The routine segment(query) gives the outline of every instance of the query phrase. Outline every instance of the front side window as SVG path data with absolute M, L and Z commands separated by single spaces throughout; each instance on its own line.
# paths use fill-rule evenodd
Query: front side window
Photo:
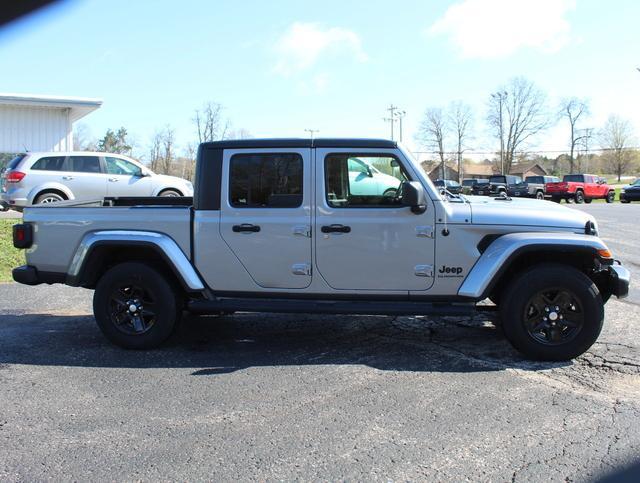
M 31 170 L 44 171 L 60 171 L 64 170 L 65 156 L 51 156 L 49 157 L 44 157 L 39 159 L 31 166 Z
M 110 157 L 105 158 L 106 163 L 106 167 L 107 173 L 116 175 L 120 175 L 139 176 L 141 173 L 141 168 L 134 164 L 126 160 L 120 158 Z
M 301 206 L 303 199 L 303 159 L 298 153 L 262 153 L 260 154 L 236 154 L 231 157 L 230 166 L 229 200 L 232 207 L 247 208 L 293 208 Z
M 345 153 L 329 154 L 325 159 L 325 186 L 327 203 L 332 207 L 385 207 L 402 206 L 400 189 L 401 183 L 409 178 L 395 157 L 380 155 L 360 155 Z
M 69 163 L 71 167 L 71 171 L 75 172 L 92 173 L 101 173 L 99 158 L 96 156 L 70 156 L 69 159 Z

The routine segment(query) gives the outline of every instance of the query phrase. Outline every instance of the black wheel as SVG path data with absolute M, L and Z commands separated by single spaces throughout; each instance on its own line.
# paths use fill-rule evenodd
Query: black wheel
M 383 197 L 388 198 L 393 198 L 393 199 L 397 198 L 398 192 L 399 191 L 395 188 L 389 188 L 383 192 Z
M 544 200 L 544 193 L 541 191 L 537 191 L 536 194 L 535 198 L 539 200 Z
M 604 317 L 604 303 L 596 285 L 584 274 L 573 267 L 557 264 L 544 264 L 528 270 L 515 280 L 504 295 L 500 314 L 505 335 L 515 348 L 531 359 L 556 361 L 572 359 L 584 353 L 597 339 L 601 331 Z
M 128 262 L 117 265 L 106 272 L 100 279 L 96 287 L 93 300 L 94 316 L 99 327 L 108 340 L 121 347 L 128 349 L 148 349 L 156 347 L 167 339 L 179 320 L 182 311 L 181 298 L 176 290 L 163 274 L 143 263 Z
M 169 189 L 163 191 L 157 196 L 166 197 L 178 197 L 182 196 L 182 194 L 175 190 Z
M 620 199 L 620 202 L 625 204 L 630 203 L 630 200 L 622 199 Z
M 583 203 L 585 199 L 583 191 L 578 190 L 575 194 L 574 199 L 575 203 L 577 204 L 581 204 Z
M 585 198 L 584 201 L 586 204 L 590 204 L 593 200 L 594 199 L 589 198 Z
M 613 203 L 615 199 L 615 191 L 610 191 L 607 195 L 606 199 L 606 203 Z
M 59 194 L 54 192 L 47 192 L 49 193 L 44 193 L 38 196 L 34 202 L 34 204 L 45 204 L 63 201 L 66 199 Z

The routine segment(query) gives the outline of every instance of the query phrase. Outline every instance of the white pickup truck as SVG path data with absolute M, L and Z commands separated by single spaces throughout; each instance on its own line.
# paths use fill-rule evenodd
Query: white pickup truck
M 26 249 L 27 265 L 14 269 L 13 278 L 23 284 L 60 283 L 94 289 L 94 313 L 98 325 L 108 339 L 125 348 L 152 348 L 162 343 L 172 332 L 184 311 L 201 314 L 256 311 L 346 314 L 468 315 L 480 310 L 499 310 L 503 332 L 511 343 L 529 358 L 560 361 L 578 356 L 593 344 L 602 329 L 605 302 L 612 296 L 627 296 L 630 275 L 598 236 L 596 221 L 590 215 L 546 201 L 454 195 L 436 189 L 411 154 L 392 141 L 363 139 L 258 139 L 205 143 L 199 147 L 194 198 L 110 198 L 89 203 L 65 202 L 25 209 L 23 223 L 14 227 L 14 245 Z M 495 304 L 478 303 L 488 298 Z

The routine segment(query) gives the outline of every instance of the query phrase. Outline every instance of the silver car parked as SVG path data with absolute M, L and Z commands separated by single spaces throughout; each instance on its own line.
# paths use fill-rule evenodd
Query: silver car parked
M 93 152 L 32 152 L 19 155 L 10 161 L 0 178 L 1 193 L 0 203 L 6 207 L 19 210 L 28 205 L 56 202 L 66 200 L 80 200 L 101 199 L 105 197 L 144 196 L 193 196 L 193 186 L 189 181 L 176 177 L 156 174 L 140 163 L 128 157 L 117 154 Z

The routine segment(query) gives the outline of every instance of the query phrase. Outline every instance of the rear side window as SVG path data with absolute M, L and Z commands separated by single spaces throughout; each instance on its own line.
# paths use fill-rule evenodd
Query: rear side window
M 20 154 L 8 162 L 6 169 L 12 170 L 17 168 L 18 164 L 26 157 L 26 154 Z
M 70 170 L 74 172 L 95 173 L 101 173 L 99 158 L 96 156 L 70 156 L 69 159 L 69 165 L 71 168 Z
M 584 178 L 583 175 L 566 175 L 563 177 L 563 181 L 566 182 L 583 182 Z
M 303 199 L 303 159 L 298 153 L 262 153 L 260 154 L 236 154 L 231 157 L 230 164 L 229 201 L 232 206 L 242 208 L 293 208 L 301 206 Z
M 38 160 L 31 166 L 31 170 L 44 171 L 60 171 L 64 170 L 65 160 L 65 156 L 52 156 L 48 157 L 43 157 Z

